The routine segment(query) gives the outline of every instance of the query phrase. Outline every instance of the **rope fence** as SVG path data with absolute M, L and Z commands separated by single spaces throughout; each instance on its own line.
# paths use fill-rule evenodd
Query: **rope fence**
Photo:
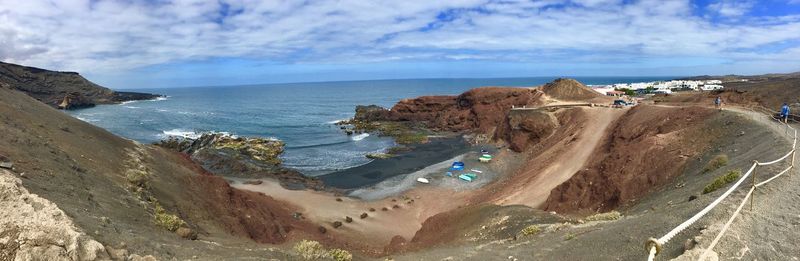
M 646 241 L 645 246 L 648 253 L 648 260 L 651 261 L 661 252 L 662 246 L 666 244 L 675 236 L 696 222 L 719 204 L 741 185 L 746 179 L 752 175 L 752 183 L 749 190 L 737 208 L 711 243 L 701 255 L 699 260 L 703 260 L 708 256 L 741 211 L 749 198 L 752 210 L 753 200 L 753 195 L 758 188 L 772 181 L 793 169 L 794 165 L 797 142 L 797 130 L 792 127 L 788 124 L 783 122 L 779 119 L 774 117 L 776 112 L 760 106 L 750 109 L 759 113 L 763 113 L 768 115 L 786 128 L 786 136 L 791 131 L 793 132 L 792 136 L 793 142 L 791 150 L 782 157 L 772 161 L 766 162 L 762 162 L 754 161 L 748 171 L 734 184 L 726 191 L 710 204 L 690 218 L 659 238 L 651 238 Z M 756 184 L 756 168 L 760 166 L 765 166 L 775 164 L 781 162 L 791 157 L 790 165 L 784 170 L 764 181 Z

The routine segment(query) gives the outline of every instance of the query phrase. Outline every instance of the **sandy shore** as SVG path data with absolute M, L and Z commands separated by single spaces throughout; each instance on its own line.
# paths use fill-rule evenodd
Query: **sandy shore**
M 401 196 L 393 197 L 372 201 L 368 201 L 346 197 L 338 197 L 330 193 L 305 190 L 289 190 L 281 187 L 276 181 L 265 179 L 262 184 L 256 185 L 243 184 L 242 180 L 236 179 L 231 185 L 236 188 L 263 193 L 298 207 L 305 218 L 323 225 L 330 231 L 350 240 L 367 243 L 376 247 L 382 247 L 388 244 L 394 236 L 399 235 L 410 241 L 416 231 L 421 227 L 421 223 L 431 216 L 457 207 L 465 203 L 460 193 L 451 190 L 435 187 L 417 187 L 408 191 Z M 336 221 L 341 221 L 344 225 L 337 229 L 332 228 L 331 224 Z M 346 217 L 351 217 L 354 221 L 350 224 L 345 222 Z M 361 219 L 362 213 L 367 213 L 368 217 Z

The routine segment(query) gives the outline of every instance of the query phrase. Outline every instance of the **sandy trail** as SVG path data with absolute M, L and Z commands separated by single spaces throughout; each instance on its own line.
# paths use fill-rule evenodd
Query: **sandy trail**
M 348 239 L 362 241 L 376 247 L 382 247 L 388 244 L 394 236 L 399 235 L 410 241 L 423 222 L 431 216 L 457 207 L 465 203 L 461 192 L 435 187 L 417 187 L 404 193 L 404 197 L 399 196 L 373 201 L 367 201 L 345 197 L 337 197 L 332 194 L 324 192 L 301 190 L 287 190 L 274 181 L 265 179 L 261 185 L 249 185 L 236 181 L 231 185 L 236 188 L 263 193 L 279 200 L 287 202 L 300 208 L 304 217 L 325 226 L 332 233 L 336 233 Z M 344 225 L 337 229 L 333 229 L 331 225 L 333 221 L 341 221 Z M 354 219 L 352 223 L 345 223 L 346 215 Z M 359 218 L 362 213 L 368 213 L 368 217 L 364 219 Z M 369 208 L 374 208 L 375 212 L 370 212 Z M 393 208 L 396 204 L 400 208 Z M 384 212 L 383 207 L 389 209 Z
M 536 208 L 542 205 L 548 198 L 552 189 L 569 179 L 584 166 L 591 155 L 606 135 L 609 127 L 615 120 L 625 113 L 626 109 L 598 108 L 582 108 L 590 115 L 581 130 L 577 135 L 575 142 L 567 143 L 563 146 L 556 146 L 541 154 L 549 154 L 553 156 L 545 168 L 532 168 L 521 175 L 532 178 L 517 185 L 508 193 L 493 202 L 502 205 L 512 205 L 521 204 Z M 528 164 L 543 164 L 535 159 Z

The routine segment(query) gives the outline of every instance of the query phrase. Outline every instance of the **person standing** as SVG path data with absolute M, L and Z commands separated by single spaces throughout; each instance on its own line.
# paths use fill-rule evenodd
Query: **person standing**
M 714 99 L 715 106 L 717 109 L 722 110 L 722 104 L 723 102 L 721 96 L 717 96 L 715 100 Z
M 780 116 L 784 123 L 788 123 L 788 118 L 790 113 L 790 109 L 787 103 L 783 103 L 782 108 L 781 106 Z

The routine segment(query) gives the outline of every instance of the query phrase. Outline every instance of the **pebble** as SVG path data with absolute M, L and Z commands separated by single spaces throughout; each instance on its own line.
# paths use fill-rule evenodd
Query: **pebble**
M 13 163 L 11 162 L 0 162 L 0 168 L 11 169 L 13 168 Z

